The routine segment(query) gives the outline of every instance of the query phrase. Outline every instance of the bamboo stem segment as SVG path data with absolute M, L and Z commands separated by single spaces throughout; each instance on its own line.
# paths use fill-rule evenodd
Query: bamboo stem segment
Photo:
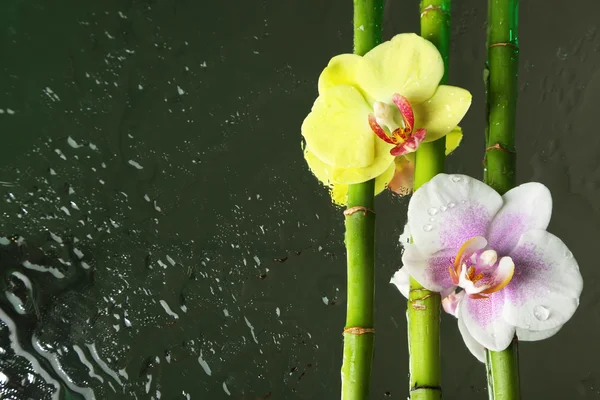
M 440 294 L 426 290 L 417 282 L 411 278 L 407 315 L 408 319 L 410 366 L 410 400 L 441 400 L 440 323 L 440 307 L 441 299 Z M 450 0 L 422 0 L 421 5 L 421 36 L 432 42 L 440 52 L 444 61 L 444 75 L 441 83 L 447 82 L 450 33 Z M 445 152 L 445 137 L 436 141 L 428 143 L 422 143 L 416 153 L 414 186 L 415 190 L 439 173 L 444 172 Z
M 344 214 L 346 226 L 345 241 L 347 253 L 347 310 L 344 339 L 342 374 L 342 400 L 364 400 L 369 398 L 371 372 L 374 344 L 374 294 L 375 244 L 374 179 L 363 183 L 349 185 L 347 209 Z M 381 31 L 384 0 L 354 0 L 354 53 L 362 56 L 381 42 Z
M 485 73 L 486 83 L 487 106 L 486 153 L 484 164 L 484 181 L 502 195 L 516 185 L 516 166 L 515 135 L 518 80 L 518 62 L 519 58 L 518 35 L 518 0 L 488 0 L 487 60 Z M 520 400 L 520 390 L 517 341 L 516 340 L 505 350 L 500 352 L 486 351 L 486 361 L 489 395 L 490 400 Z

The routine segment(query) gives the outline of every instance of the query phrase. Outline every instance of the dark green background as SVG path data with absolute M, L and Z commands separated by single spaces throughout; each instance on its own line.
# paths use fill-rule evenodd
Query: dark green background
M 345 262 L 342 215 L 306 168 L 300 149 L 300 125 L 315 98 L 317 77 L 331 56 L 352 50 L 352 2 L 348 0 L 239 0 L 221 1 L 163 0 L 81 1 L 3 0 L 0 4 L 0 108 L 6 112 L 0 115 L 0 236 L 23 235 L 26 246 L 0 246 L 1 292 L 9 287 L 8 278 L 14 269 L 24 271 L 34 284 L 34 294 L 25 315 L 16 315 L 3 295 L 0 306 L 16 322 L 20 346 L 33 353 L 32 338 L 56 355 L 72 385 L 92 388 L 97 399 L 157 399 L 186 399 L 324 399 L 339 398 L 342 335 L 345 309 Z M 578 260 L 586 283 L 578 312 L 560 333 L 547 341 L 521 344 L 521 373 L 524 399 L 600 399 L 598 252 L 600 180 L 598 110 L 600 99 L 600 43 L 597 26 L 600 4 L 597 0 L 528 0 L 521 3 L 521 62 L 518 125 L 518 182 L 542 181 L 554 195 L 554 213 L 550 229 L 568 244 Z M 406 399 L 408 380 L 404 298 L 387 282 L 400 264 L 398 237 L 404 224 L 407 201 L 384 194 L 378 197 L 376 353 L 372 389 L 372 399 Z M 450 82 L 473 92 L 473 106 L 463 122 L 465 141 L 447 163 L 447 170 L 481 177 L 484 143 L 485 1 L 454 1 Z M 442 328 L 444 397 L 448 399 L 486 399 L 485 367 L 467 352 L 453 319 L 444 317 Z M 39 375 L 27 380 L 30 363 L 11 350 L 8 327 L 0 323 L 0 368 L 9 381 L 0 385 L 0 395 L 10 399 L 48 399 L 52 388 Z M 418 31 L 418 1 L 387 1 L 384 36 Z M 101 357 L 112 370 L 126 369 L 122 387 L 93 361 L 84 343 L 94 343 Z M 63 279 L 19 267 L 24 260 L 57 268 L 66 274 Z M 104 383 L 90 377 L 72 348 L 80 345 Z M 180 318 L 174 321 L 159 304 L 164 300 Z M 83 269 L 72 248 L 81 250 L 90 269 Z M 210 377 L 198 363 L 199 355 L 211 367 Z M 69 147 L 69 136 L 84 147 Z M 62 245 L 51 238 L 50 232 L 63 238 Z M 133 326 L 125 327 L 125 313 Z M 128 164 L 136 160 L 143 170 Z

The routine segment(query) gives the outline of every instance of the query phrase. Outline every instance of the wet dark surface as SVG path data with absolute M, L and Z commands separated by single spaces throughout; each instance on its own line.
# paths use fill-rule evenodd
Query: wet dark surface
M 345 262 L 342 215 L 306 168 L 300 149 L 300 125 L 316 96 L 316 78 L 331 56 L 352 50 L 351 1 L 160 1 L 58 2 L 6 0 L 0 4 L 0 237 L 16 240 L 0 246 L 1 297 L 0 350 L 0 397 L 12 399 L 50 399 L 60 386 L 60 398 L 133 399 L 339 399 L 342 330 L 345 312 Z M 533 0 L 521 3 L 521 65 L 518 125 L 518 182 L 537 180 L 549 186 L 555 199 L 551 231 L 563 239 L 577 257 L 586 284 L 579 309 L 570 323 L 550 340 L 520 345 L 523 396 L 528 399 L 600 398 L 599 300 L 597 261 L 600 183 L 598 119 L 600 47 L 597 26 L 600 4 L 594 0 L 571 2 Z M 398 237 L 404 224 L 407 201 L 386 193 L 378 196 L 377 335 L 372 399 L 406 399 L 408 382 L 405 301 L 388 280 L 400 265 Z M 479 1 L 454 2 L 450 83 L 471 90 L 474 104 L 463 122 L 465 141 L 448 161 L 447 170 L 482 177 L 484 115 L 485 5 Z M 450 399 L 486 399 L 485 367 L 467 352 L 453 319 L 444 317 L 442 327 L 444 395 Z M 419 31 L 417 2 L 389 2 L 386 8 L 385 39 L 396 33 Z

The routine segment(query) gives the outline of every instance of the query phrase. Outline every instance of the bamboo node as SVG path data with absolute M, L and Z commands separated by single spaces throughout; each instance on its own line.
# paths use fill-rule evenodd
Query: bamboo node
M 413 299 L 409 299 L 409 301 L 415 303 L 413 302 L 422 301 L 433 296 L 434 295 L 430 293 L 430 294 L 424 296 L 420 298 Z
M 355 206 L 345 210 L 343 213 L 346 217 L 352 215 L 357 212 L 362 211 L 364 212 L 363 216 L 366 216 L 368 212 L 373 213 L 371 214 L 375 215 L 375 211 L 363 206 Z
M 495 149 L 505 152 L 510 153 L 515 153 L 515 151 L 504 148 L 500 143 L 497 143 L 493 145 L 486 148 L 486 152 Z
M 512 47 L 516 49 L 517 50 L 519 50 L 519 46 L 516 44 L 509 42 L 503 42 L 499 43 L 494 43 L 488 46 L 488 48 L 497 47 Z
M 449 14 L 448 11 L 443 8 L 443 7 L 435 5 L 428 5 L 428 6 L 422 9 L 421 12 L 420 17 L 421 17 L 425 16 L 428 12 L 433 11 L 438 11 L 442 13 L 447 15 Z
M 433 390 L 441 392 L 442 390 L 443 389 L 439 386 L 420 385 L 416 385 L 415 387 L 411 388 L 410 392 L 415 392 L 421 390 Z
M 374 334 L 376 329 L 372 328 L 354 327 L 348 327 L 350 328 L 345 328 L 343 332 L 343 335 L 348 334 L 358 335 L 369 334 Z

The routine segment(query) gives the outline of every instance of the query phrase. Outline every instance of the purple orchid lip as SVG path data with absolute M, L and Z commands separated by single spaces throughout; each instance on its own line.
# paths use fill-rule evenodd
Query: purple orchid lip
M 449 267 L 449 272 L 453 284 L 459 286 L 464 289 L 471 298 L 475 299 L 486 298 L 489 294 L 497 292 L 503 289 L 511 280 L 514 274 L 514 264 L 510 257 L 503 257 L 498 260 L 498 256 L 496 251 L 492 249 L 486 249 L 487 245 L 487 240 L 479 235 L 466 241 L 459 249 L 453 265 Z
M 404 97 L 396 93 L 392 96 L 392 100 L 398 109 L 403 121 L 403 126 L 395 129 L 388 135 L 377 120 L 377 118 L 373 113 L 369 114 L 368 119 L 369 124 L 373 132 L 381 139 L 387 143 L 395 145 L 389 152 L 394 156 L 401 156 L 416 151 L 420 144 L 424 139 L 426 135 L 426 129 L 421 128 L 413 132 L 414 124 L 414 111 L 409 101 Z M 387 105 L 382 106 L 387 108 Z

